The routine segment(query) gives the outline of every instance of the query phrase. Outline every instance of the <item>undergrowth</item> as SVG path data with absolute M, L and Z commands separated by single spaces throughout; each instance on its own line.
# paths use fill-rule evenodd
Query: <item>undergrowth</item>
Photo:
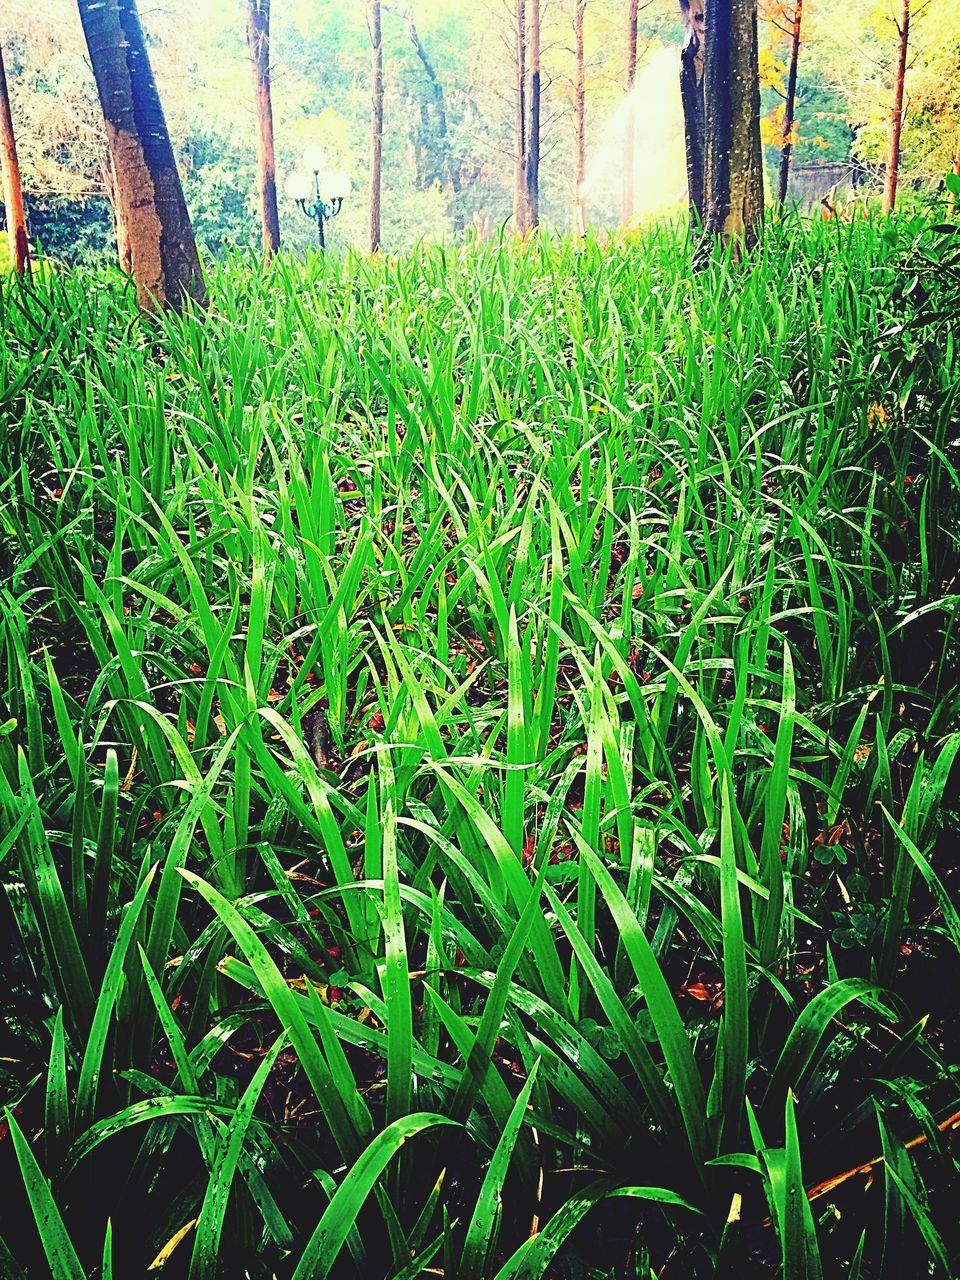
M 668 230 L 622 240 L 425 248 L 405 258 L 276 260 L 267 271 L 238 259 L 211 271 L 209 314 L 142 322 L 120 277 L 76 271 L 0 291 L 0 775 L 3 1009 L 0 1270 L 12 1277 L 221 1277 L 446 1276 L 460 1280 L 951 1275 L 959 1249 L 952 1119 L 959 1110 L 957 969 L 958 532 L 956 308 L 936 303 L 947 282 L 911 244 L 918 227 L 892 222 L 775 226 L 754 260 L 692 273 L 687 248 Z

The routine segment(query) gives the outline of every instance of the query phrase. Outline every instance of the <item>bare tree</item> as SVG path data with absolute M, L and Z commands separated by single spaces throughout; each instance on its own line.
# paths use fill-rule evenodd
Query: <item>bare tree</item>
M 777 202 L 782 209 L 787 198 L 794 132 L 799 56 L 801 45 L 803 6 L 803 0 L 795 0 L 791 38 L 791 49 L 784 112 L 782 142 L 778 180 Z
M 635 105 L 631 96 L 636 80 L 638 57 L 638 22 L 639 0 L 627 0 L 626 51 L 626 87 L 628 112 L 627 117 L 624 162 L 623 189 L 623 220 L 628 223 L 634 214 L 635 162 Z
M 681 69 L 680 78 L 686 150 L 689 203 L 692 229 L 697 230 L 703 225 L 705 182 L 705 120 L 704 87 L 705 31 L 705 0 L 680 0 L 680 7 L 686 31 L 685 41 L 681 53 Z
M 103 114 L 112 165 L 117 215 L 129 244 L 130 263 L 142 309 L 181 309 L 187 298 L 205 304 L 206 296 L 195 240 L 135 0 L 78 0 L 80 16 Z
M 575 133 L 575 210 L 574 229 L 576 234 L 585 235 L 588 217 L 584 199 L 584 187 L 586 172 L 585 101 L 585 82 L 586 78 L 585 61 L 584 24 L 586 0 L 574 0 L 573 25 L 574 29 L 576 69 L 574 89 Z
M 370 252 L 375 253 L 381 246 L 382 168 L 384 108 L 384 87 L 381 0 L 369 0 L 368 22 L 371 40 L 373 91 L 372 114 L 370 193 Z
M 719 237 L 725 244 L 753 246 L 758 238 L 764 211 L 763 175 L 761 143 L 757 0 L 706 0 L 704 83 L 705 173 L 704 226 L 708 235 Z
M 2 171 L 3 198 L 5 211 L 11 264 L 17 274 L 23 274 L 29 267 L 29 246 L 16 143 L 10 102 L 2 51 L 0 46 L 0 167 Z
M 277 252 L 280 246 L 280 231 L 276 181 L 276 168 L 270 76 L 270 0 L 246 0 L 247 41 L 252 67 L 258 130 L 257 147 L 260 207 L 264 250 L 267 256 Z
M 883 206 L 884 212 L 891 213 L 895 208 L 900 166 L 901 142 L 904 114 L 905 83 L 908 53 L 911 11 L 910 0 L 902 0 L 900 16 L 898 23 L 898 47 L 894 89 L 894 99 L 890 119 Z

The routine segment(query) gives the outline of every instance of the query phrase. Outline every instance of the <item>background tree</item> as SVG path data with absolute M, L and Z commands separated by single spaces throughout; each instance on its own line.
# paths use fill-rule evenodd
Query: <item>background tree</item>
M 186 298 L 205 303 L 205 290 L 195 240 L 135 0 L 79 0 L 79 10 L 105 123 L 113 171 L 117 214 L 128 239 L 131 267 L 141 308 L 181 308 Z
M 460 165 L 454 157 L 451 146 L 445 94 L 442 82 L 421 37 L 417 26 L 413 6 L 404 12 L 409 38 L 428 82 L 435 118 L 435 135 L 441 169 L 445 176 L 449 190 L 449 209 L 454 232 L 461 232 L 464 226 L 463 215 L 460 205 L 461 183 Z
M 573 22 L 575 46 L 574 110 L 575 208 L 574 226 L 575 234 L 585 235 L 588 220 L 584 191 L 586 172 L 586 140 L 585 95 L 586 73 L 584 27 L 586 0 L 574 0 Z
M 704 80 L 705 158 L 704 224 L 707 235 L 718 237 L 726 244 L 753 246 L 758 238 L 764 210 L 763 167 L 760 131 L 760 97 L 757 0 L 706 0 Z
M 884 212 L 889 213 L 895 208 L 899 175 L 904 112 L 905 89 L 910 29 L 910 0 L 901 0 L 900 16 L 897 25 L 898 36 L 896 64 L 894 82 L 894 95 L 890 118 L 883 205 Z
M 280 235 L 270 71 L 270 0 L 247 0 L 246 10 L 247 28 L 247 41 L 253 73 L 254 95 L 258 129 L 257 148 L 260 210 L 264 249 L 267 255 L 277 252 L 280 245 Z
M 795 0 L 791 26 L 791 45 L 788 76 L 785 96 L 781 153 L 778 173 L 777 202 L 781 207 L 786 203 L 796 120 L 796 105 L 799 58 L 801 45 L 803 10 L 803 0 Z
M 635 158 L 636 145 L 635 126 L 635 104 L 633 100 L 633 92 L 636 80 L 638 57 L 638 22 L 639 0 L 627 0 L 626 43 L 626 92 L 628 100 L 624 159 L 623 212 L 624 223 L 630 222 L 634 214 Z
M 516 0 L 515 13 L 515 92 L 516 90 L 513 217 L 516 229 L 522 235 L 526 234 L 530 226 L 528 202 L 527 170 L 529 162 L 529 144 L 527 106 L 527 61 L 528 57 L 526 0 Z
M 527 133 L 526 182 L 526 207 L 528 230 L 539 226 L 540 218 L 541 103 L 541 41 L 542 33 L 540 0 L 529 0 L 528 23 L 528 44 L 529 84 L 528 91 L 529 117 Z
M 899 152 L 897 156 L 897 205 L 901 204 L 906 188 L 936 188 L 952 165 L 960 123 L 960 21 L 954 6 L 910 0 L 907 46 L 901 50 L 902 4 L 897 0 L 895 14 L 890 5 L 879 6 L 862 0 L 854 0 L 867 71 L 858 75 L 849 63 L 849 38 L 840 49 L 834 29 L 850 19 L 831 10 L 812 34 L 807 23 L 804 64 L 821 66 L 832 90 L 841 93 L 846 117 L 853 127 L 852 156 L 871 174 L 877 174 L 881 192 L 886 185 L 891 154 L 892 126 L 899 119 Z M 904 56 L 902 112 L 896 109 L 901 52 Z M 822 9 L 826 0 L 818 0 L 818 9 Z
M 13 269 L 19 274 L 23 274 L 29 266 L 29 251 L 26 219 L 21 185 L 20 170 L 4 61 L 2 45 L 0 45 L 0 164 L 10 259 Z
M 369 0 L 369 26 L 372 55 L 372 77 L 373 87 L 370 172 L 370 252 L 375 252 L 380 248 L 382 240 L 382 183 L 384 104 L 384 78 L 381 0 Z
M 685 37 L 681 53 L 680 89 L 683 112 L 689 201 L 691 224 L 694 230 L 703 225 L 705 184 L 704 42 L 705 24 L 704 0 L 680 0 L 680 9 L 684 24 Z

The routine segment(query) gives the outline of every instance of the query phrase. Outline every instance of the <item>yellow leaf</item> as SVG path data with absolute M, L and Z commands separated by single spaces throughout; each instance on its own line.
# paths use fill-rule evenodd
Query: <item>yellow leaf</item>
M 158 1271 L 162 1269 L 178 1246 L 196 1225 L 197 1219 L 193 1219 L 188 1222 L 171 1237 L 148 1267 L 148 1271 Z
M 888 414 L 884 406 L 879 403 L 875 403 L 869 406 L 867 415 L 868 425 L 871 429 L 881 429 L 886 426 L 888 419 Z

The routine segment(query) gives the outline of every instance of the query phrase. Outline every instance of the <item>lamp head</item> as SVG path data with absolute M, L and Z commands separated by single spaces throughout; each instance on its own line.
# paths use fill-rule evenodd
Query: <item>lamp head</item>
M 316 174 L 325 168 L 326 154 L 324 147 L 311 143 L 304 151 L 302 161 L 303 168 L 307 173 Z
M 298 170 L 289 174 L 284 183 L 284 192 L 289 199 L 301 203 L 311 200 L 315 194 L 314 176 L 309 172 L 304 170 Z
M 349 175 L 340 171 L 324 171 L 319 176 L 319 183 L 320 197 L 325 203 L 330 205 L 341 204 L 352 193 L 352 183 Z

